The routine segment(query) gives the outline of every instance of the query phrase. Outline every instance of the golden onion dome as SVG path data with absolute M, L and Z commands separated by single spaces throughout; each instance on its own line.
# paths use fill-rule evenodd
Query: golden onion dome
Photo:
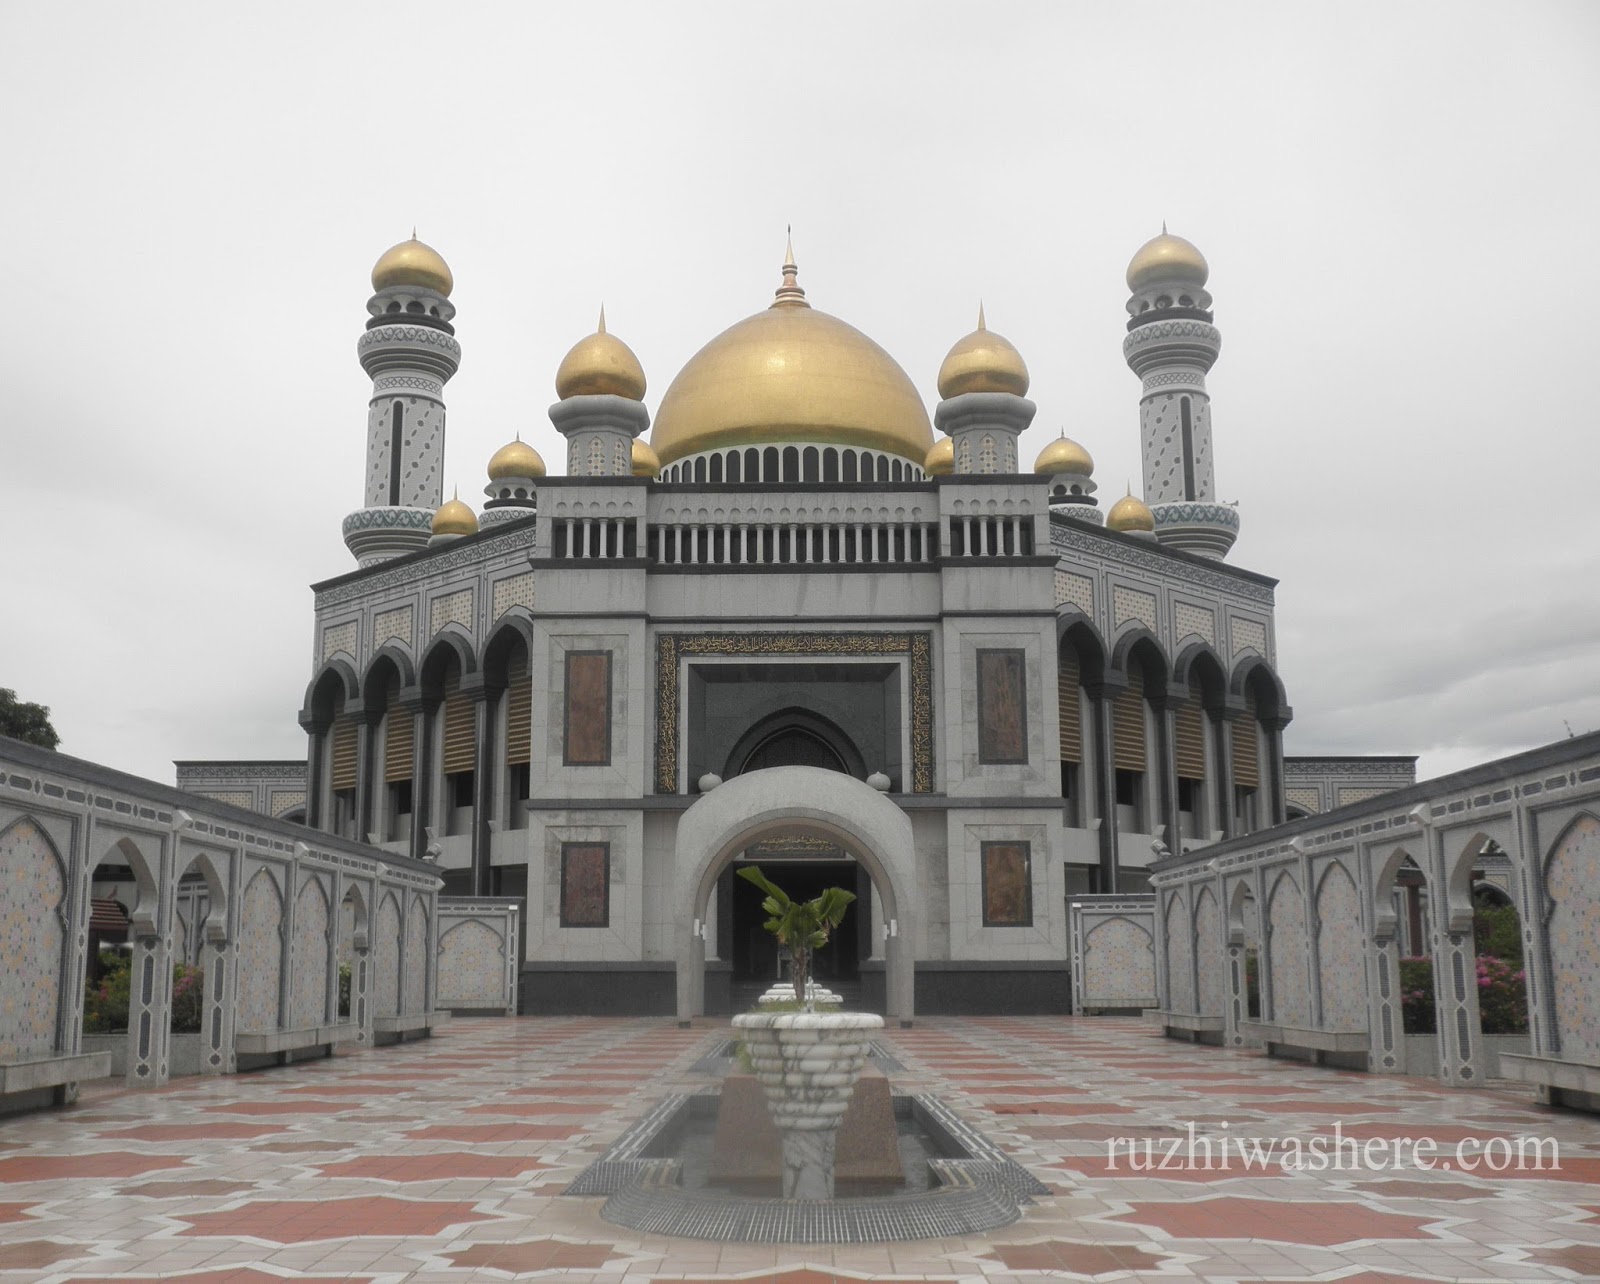
M 519 435 L 514 441 L 503 446 L 492 456 L 488 464 L 488 477 L 492 482 L 507 478 L 541 478 L 546 476 L 546 465 L 538 451 L 531 446 L 522 442 Z
M 436 511 L 431 524 L 431 534 L 438 536 L 464 536 L 476 534 L 479 528 L 477 518 L 468 505 L 454 497 Z
M 983 307 L 980 303 L 977 328 L 954 345 L 945 357 L 938 375 L 937 385 L 941 397 L 950 398 L 973 392 L 994 392 L 1025 396 L 1029 386 L 1029 373 L 1021 354 L 1008 340 L 986 328 Z
M 1037 457 L 1033 471 L 1040 475 L 1073 474 L 1092 475 L 1094 466 L 1092 458 L 1085 448 L 1063 435 L 1047 444 Z
M 918 463 L 924 459 L 934 440 L 928 415 L 914 384 L 895 360 L 870 338 L 838 318 L 810 307 L 797 283 L 791 248 L 783 268 L 784 278 L 772 305 L 717 335 L 691 357 L 667 390 L 656 413 L 651 442 L 663 465 L 711 448 L 791 443 L 813 443 L 880 450 Z
M 392 247 L 382 255 L 372 269 L 371 282 L 375 292 L 392 287 L 411 287 L 428 289 L 448 297 L 453 289 L 453 276 L 442 256 L 431 247 L 419 241 L 414 234 L 411 238 Z
M 1122 532 L 1154 532 L 1154 515 L 1148 506 L 1140 499 L 1131 495 L 1131 488 L 1129 493 L 1115 503 L 1108 512 L 1105 523 L 1107 529 Z
M 641 438 L 635 438 L 632 443 L 631 466 L 634 477 L 653 478 L 658 476 L 661 470 L 661 464 L 657 455 L 648 442 Z
M 557 396 L 563 400 L 578 395 L 615 395 L 641 402 L 646 390 L 646 378 L 638 358 L 625 343 L 607 331 L 604 310 L 602 306 L 596 332 L 579 341 L 563 358 L 556 375 Z
M 1148 241 L 1135 254 L 1127 267 L 1126 282 L 1129 289 L 1136 292 L 1148 285 L 1168 282 L 1186 284 L 1199 288 L 1205 286 L 1209 273 L 1208 264 L 1198 248 L 1183 238 L 1167 233 L 1164 224 L 1162 233 Z
M 954 471 L 954 443 L 952 437 L 946 436 L 939 439 L 928 452 L 923 463 L 923 470 L 926 476 L 941 476 L 952 475 Z

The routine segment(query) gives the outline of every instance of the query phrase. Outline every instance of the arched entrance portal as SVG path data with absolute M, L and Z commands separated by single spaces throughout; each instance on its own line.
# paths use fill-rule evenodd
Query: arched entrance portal
M 859 780 L 816 767 L 786 766 L 750 772 L 720 785 L 685 811 L 678 825 L 675 852 L 673 896 L 677 971 L 677 1009 L 679 1020 L 704 1013 L 705 920 L 718 877 L 735 858 L 768 836 L 810 836 L 838 846 L 867 869 L 892 934 L 884 941 L 887 1016 L 908 1022 L 914 1013 L 915 865 L 910 819 L 885 796 Z

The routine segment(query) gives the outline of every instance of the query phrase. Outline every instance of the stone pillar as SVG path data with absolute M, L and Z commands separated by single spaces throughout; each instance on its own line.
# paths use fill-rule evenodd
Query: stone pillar
M 1093 776 L 1099 827 L 1097 831 L 1100 863 L 1100 893 L 1115 893 L 1117 880 L 1117 821 L 1112 739 L 1112 706 L 1116 692 L 1126 686 L 1126 679 L 1114 674 L 1107 674 L 1099 683 L 1085 684 L 1083 688 L 1090 697 L 1094 745 Z
M 409 853 L 415 859 L 423 859 L 427 845 L 426 829 L 431 823 L 432 779 L 433 709 L 439 702 L 436 697 L 431 706 L 420 684 L 401 689 L 397 695 L 397 707 L 413 716 L 412 819 Z
M 306 822 L 308 828 L 321 829 L 324 824 L 324 795 L 328 753 L 325 735 L 331 725 L 330 721 L 315 718 L 302 711 L 299 723 L 308 735 Z
M 1427 883 L 1430 901 L 1436 1018 L 1441 1081 L 1454 1086 L 1481 1086 L 1485 1081 L 1471 904 L 1453 905 L 1447 878 L 1448 866 L 1441 833 L 1417 813 L 1424 812 L 1428 804 L 1419 805 L 1412 817 L 1422 820 L 1429 849 Z
M 203 1008 L 201 1074 L 216 1075 L 235 1073 L 237 1067 L 234 1038 L 235 1030 L 233 999 L 236 946 L 229 940 L 225 929 L 208 925 L 200 956 L 204 973 L 205 1002 Z
M 462 690 L 474 701 L 476 712 L 476 733 L 474 779 L 474 818 L 472 834 L 471 886 L 473 896 L 491 896 L 490 884 L 492 833 L 490 826 L 497 795 L 496 785 L 500 778 L 498 744 L 499 707 L 504 685 L 493 682 L 480 672 L 463 677 Z
M 1267 784 L 1270 790 L 1268 806 L 1269 821 L 1271 825 L 1283 824 L 1286 819 L 1286 806 L 1282 732 L 1292 719 L 1292 711 L 1284 708 L 1276 714 L 1261 720 L 1267 739 Z

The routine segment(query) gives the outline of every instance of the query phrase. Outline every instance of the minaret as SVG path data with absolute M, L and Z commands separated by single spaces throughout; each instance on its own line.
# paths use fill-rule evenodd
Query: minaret
M 448 297 L 454 285 L 451 272 L 441 255 L 414 237 L 389 249 L 371 271 L 374 294 L 366 305 L 371 317 L 357 347 L 359 360 L 374 382 L 369 409 L 364 506 L 343 519 L 345 543 L 363 567 L 428 547 L 434 514 L 441 506 L 445 424 L 444 385 L 458 369 L 461 354 L 451 323 L 455 310 Z
M 1218 560 L 1224 558 L 1239 534 L 1238 508 L 1217 501 L 1211 423 L 1205 378 L 1220 350 L 1220 333 L 1212 322 L 1207 263 L 1195 245 L 1164 231 L 1141 247 L 1129 264 L 1125 280 L 1132 294 L 1126 306 L 1131 318 L 1122 351 L 1129 366 L 1142 380 L 1141 415 L 1144 497 L 1154 515 L 1155 532 L 1161 544 Z
M 579 341 L 564 357 L 555 376 L 558 400 L 548 411 L 555 428 L 568 440 L 567 475 L 575 477 L 629 477 L 634 475 L 634 441 L 649 428 L 649 415 L 642 403 L 647 381 L 637 357 L 625 343 L 607 331 L 603 305 L 596 332 Z
M 1030 424 L 1037 408 L 1025 395 L 1029 386 L 1029 372 L 1019 352 L 1008 340 L 989 330 L 980 303 L 977 328 L 954 344 L 944 359 L 936 382 L 941 399 L 935 411 L 934 424 L 953 440 L 952 471 L 956 474 L 1018 474 L 1018 437 Z

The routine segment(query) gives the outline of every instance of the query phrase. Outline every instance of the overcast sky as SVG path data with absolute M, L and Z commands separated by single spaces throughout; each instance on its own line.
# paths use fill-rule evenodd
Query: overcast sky
M 448 389 L 447 481 L 477 506 L 490 453 L 519 432 L 559 468 L 565 452 L 546 415 L 560 356 L 593 326 L 599 303 L 646 368 L 652 410 L 681 364 L 710 336 L 770 301 L 789 223 L 809 300 L 873 335 L 933 401 L 942 354 L 973 325 L 977 304 L 1028 359 L 1039 416 L 1022 442 L 1028 459 L 1063 427 L 1092 451 L 1107 500 L 1138 479 L 1138 381 L 1122 362 L 1126 260 L 1165 221 L 1206 253 L 1224 351 L 1211 377 L 1219 496 L 1240 502 L 1244 530 L 1229 561 L 1278 578 L 1279 665 L 1295 710 L 1289 753 L 1418 753 L 1426 776 L 1600 726 L 1600 544 L 1593 515 L 1600 453 L 1593 308 L 1600 293 L 1600 6 L 1592 4 L 818 4 L 803 4 L 4 5 L 0 10 L 0 119 L 5 119 L 0 340 L 6 387 L 0 458 L 5 506 L 0 684 L 51 707 L 64 751 L 167 781 L 175 758 L 304 756 L 295 716 L 311 668 L 313 582 L 352 569 L 339 521 L 361 502 L 368 381 L 355 359 L 373 260 L 415 225 L 453 266 L 463 367 Z

